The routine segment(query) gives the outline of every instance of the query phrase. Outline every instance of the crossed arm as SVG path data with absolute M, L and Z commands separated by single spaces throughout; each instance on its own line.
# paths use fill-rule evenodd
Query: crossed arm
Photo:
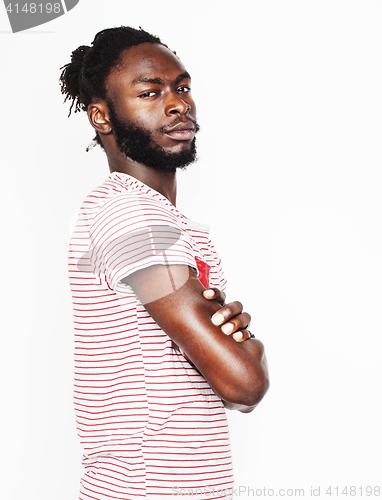
M 216 393 L 224 402 L 226 407 L 246 412 L 251 411 L 262 399 L 269 387 L 268 370 L 263 344 L 257 339 L 250 338 L 246 328 L 251 317 L 242 311 L 240 302 L 234 302 L 222 307 L 224 295 L 215 290 L 213 297 L 208 300 L 203 295 L 205 289 L 198 279 L 196 273 L 193 269 L 183 265 L 157 265 L 136 272 L 122 280 L 130 285 L 151 316 L 202 374 Z M 231 330 L 228 334 L 221 331 L 227 329 L 232 324 Z

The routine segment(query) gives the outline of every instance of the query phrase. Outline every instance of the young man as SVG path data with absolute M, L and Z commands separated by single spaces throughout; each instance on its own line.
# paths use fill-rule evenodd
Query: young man
M 209 238 L 207 228 L 189 220 L 176 209 L 176 171 L 195 160 L 196 109 L 190 90 L 190 76 L 177 56 L 157 38 L 142 30 L 123 27 L 103 31 L 96 35 L 91 47 L 81 46 L 72 53 L 72 62 L 65 66 L 61 76 L 62 91 L 78 110 L 84 110 L 96 132 L 95 140 L 105 149 L 111 173 L 106 182 L 86 197 L 70 245 L 70 278 L 74 308 L 76 363 L 75 403 L 79 436 L 85 449 L 84 462 L 86 472 L 81 483 L 80 499 L 111 499 L 168 498 L 175 495 L 187 495 L 193 498 L 230 498 L 233 484 L 230 447 L 224 406 L 249 413 L 259 402 L 268 388 L 268 375 L 263 346 L 247 329 L 250 319 L 238 301 L 224 306 L 225 280 L 219 259 Z

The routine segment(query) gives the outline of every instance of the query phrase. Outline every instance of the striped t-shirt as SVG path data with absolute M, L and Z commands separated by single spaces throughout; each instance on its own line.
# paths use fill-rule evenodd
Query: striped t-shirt
M 105 182 L 84 200 L 70 244 L 69 270 L 74 312 L 75 338 L 75 407 L 78 432 L 83 446 L 85 473 L 81 481 L 80 500 L 111 499 L 130 500 L 148 498 L 159 500 L 174 497 L 228 499 L 232 496 L 232 464 L 227 424 L 224 406 L 203 377 L 173 346 L 170 338 L 152 319 L 132 289 L 121 280 L 135 271 L 157 264 L 181 264 L 195 268 L 203 285 L 224 289 L 226 284 L 219 258 L 209 238 L 208 229 L 185 218 L 165 197 L 134 178 L 114 171 Z

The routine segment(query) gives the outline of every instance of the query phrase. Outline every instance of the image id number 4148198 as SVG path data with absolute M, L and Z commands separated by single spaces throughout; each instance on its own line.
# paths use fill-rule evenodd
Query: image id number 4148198
M 347 496 L 359 498 L 364 496 L 371 497 L 376 497 L 380 496 L 380 486 L 358 486 L 346 486 L 342 487 L 336 486 L 331 486 L 326 489 L 325 494 L 330 497 L 343 497 L 341 496 L 347 497 Z M 319 487 L 318 490 L 318 495 L 313 493 L 316 489 L 312 488 L 310 493 L 314 496 L 319 496 Z
M 57 2 L 55 3 L 43 2 L 45 3 L 17 3 L 11 2 L 6 7 L 6 11 L 9 13 L 14 13 L 19 14 L 23 13 L 28 14 L 41 13 L 52 14 L 50 13 L 58 14 L 61 12 L 62 4 Z

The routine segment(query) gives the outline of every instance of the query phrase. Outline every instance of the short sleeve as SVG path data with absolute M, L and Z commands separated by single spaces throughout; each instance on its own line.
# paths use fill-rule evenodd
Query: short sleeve
M 105 204 L 97 214 L 90 227 L 90 244 L 86 259 L 88 267 L 95 275 L 103 275 L 112 290 L 121 291 L 121 280 L 135 272 L 153 265 L 161 264 L 166 265 L 181 264 L 197 268 L 194 255 L 192 241 L 187 232 L 182 227 L 182 222 L 171 206 L 167 206 L 160 201 L 140 194 L 128 193 L 116 196 Z

